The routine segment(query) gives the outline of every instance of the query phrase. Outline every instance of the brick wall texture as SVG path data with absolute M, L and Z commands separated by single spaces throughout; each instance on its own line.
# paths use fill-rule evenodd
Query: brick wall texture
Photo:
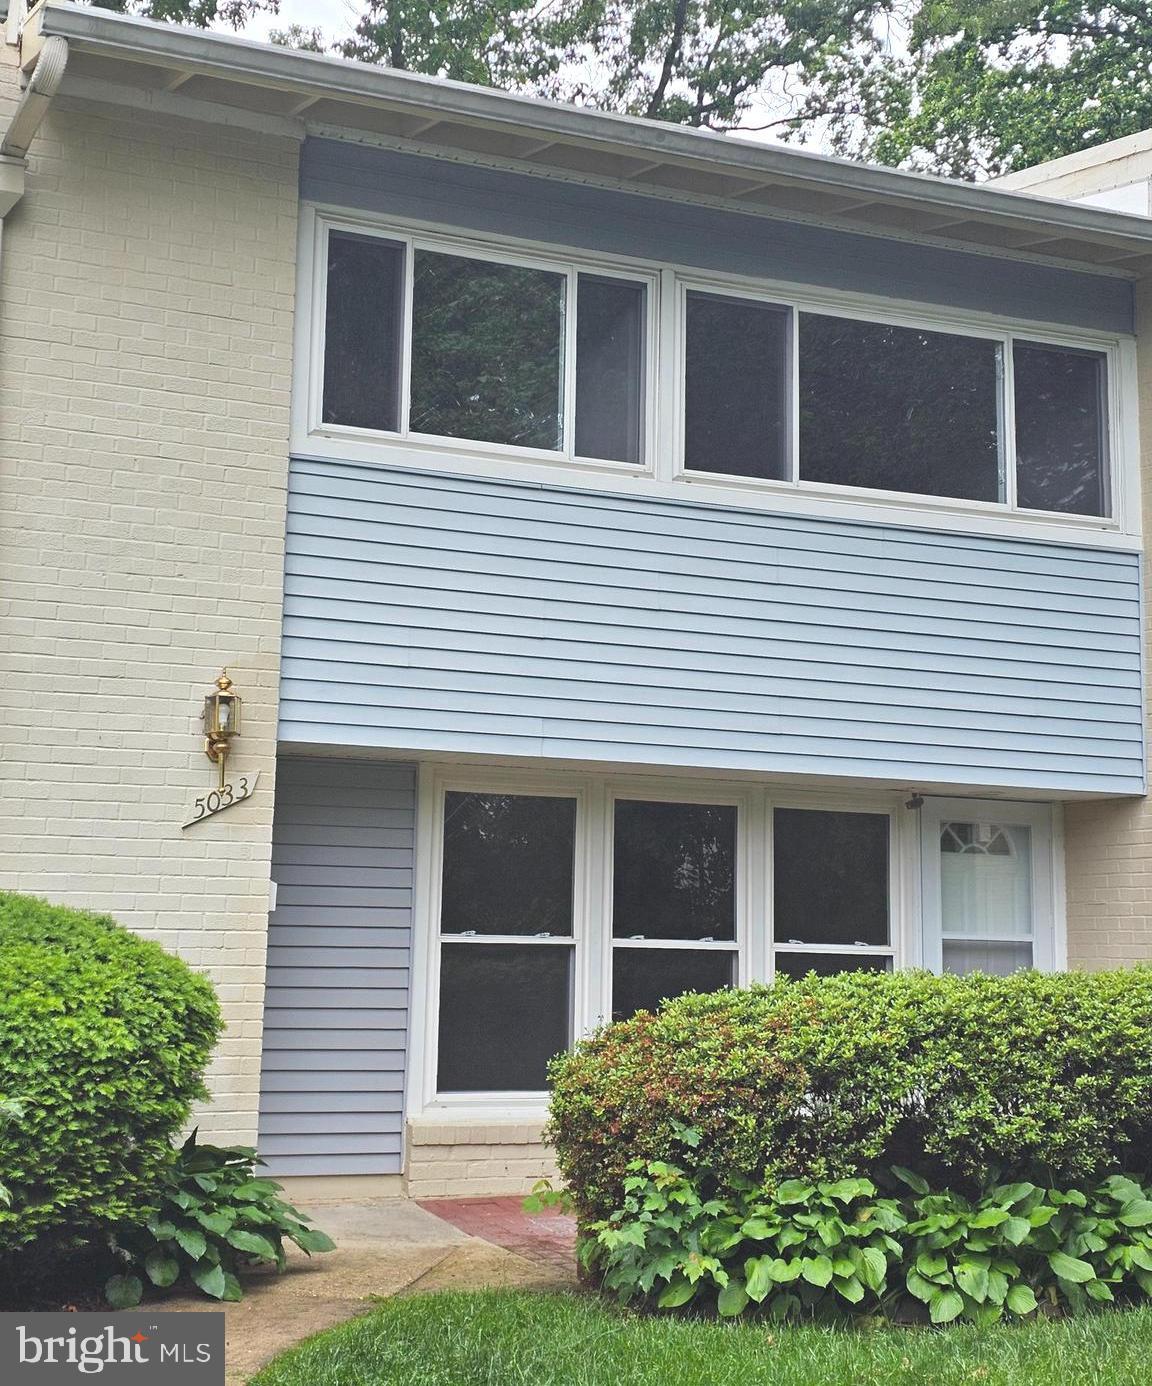
M 1094 970 L 1152 961 L 1152 804 L 1148 799 L 1072 803 L 1065 807 L 1065 833 L 1069 966 Z M 1146 280 L 1137 289 L 1137 322 L 1139 337 L 1139 389 L 1141 466 L 1145 535 L 1152 533 L 1152 283 Z M 1152 635 L 1148 561 L 1145 557 L 1145 659 Z
M 94 105 L 73 109 L 56 104 L 30 153 L 27 195 L 5 221 L 1 269 L 4 324 L 0 390 L 0 883 L 105 912 L 178 953 L 214 980 L 228 1026 L 209 1077 L 215 1100 L 200 1119 L 207 1138 L 255 1142 L 273 795 L 297 207 L 297 144 L 290 140 Z M 224 664 L 246 701 L 233 769 L 261 777 L 253 800 L 184 832 L 192 801 L 215 783 L 199 737 L 200 699 Z M 10 49 L 0 57 L 0 119 L 14 100 L 15 73 Z

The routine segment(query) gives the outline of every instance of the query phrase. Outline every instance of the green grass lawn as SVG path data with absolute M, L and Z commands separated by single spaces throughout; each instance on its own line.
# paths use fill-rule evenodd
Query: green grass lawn
M 1152 1382 L 1152 1309 L 1107 1312 L 1083 1319 L 977 1329 L 964 1325 L 943 1330 L 885 1328 L 873 1330 L 698 1322 L 640 1317 L 615 1310 L 585 1296 L 492 1291 L 430 1295 L 390 1301 L 369 1315 L 322 1334 L 283 1355 L 254 1378 L 250 1386 L 549 1386 L 846 1386 L 1139 1386 Z

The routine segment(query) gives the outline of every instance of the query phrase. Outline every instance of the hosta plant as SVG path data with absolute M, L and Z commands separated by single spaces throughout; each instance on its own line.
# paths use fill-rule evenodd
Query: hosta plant
M 682 1170 L 663 1162 L 636 1162 L 625 1183 L 624 1205 L 612 1218 L 588 1226 L 583 1244 L 584 1264 L 602 1271 L 604 1285 L 625 1300 L 650 1296 L 661 1309 L 675 1308 L 695 1301 L 729 1317 L 759 1305 L 777 1318 L 798 1314 L 819 1305 L 876 1306 L 887 1289 L 890 1274 L 903 1249 L 894 1236 L 905 1223 L 897 1201 L 878 1197 L 875 1185 L 863 1178 L 828 1181 L 788 1180 L 771 1189 L 743 1180 L 723 1195 L 704 1199 Z
M 186 1279 L 208 1296 L 220 1300 L 239 1300 L 243 1294 L 240 1276 L 246 1270 L 268 1263 L 283 1271 L 285 1264 L 284 1241 L 291 1241 L 307 1254 L 331 1250 L 334 1244 L 326 1234 L 310 1226 L 308 1218 L 279 1197 L 281 1185 L 256 1173 L 257 1153 L 249 1148 L 200 1145 L 194 1131 L 175 1157 L 155 1197 L 158 1208 L 140 1225 L 129 1224 L 118 1227 L 109 1240 L 119 1270 L 105 1285 L 105 1295 L 111 1306 L 124 1309 L 140 1302 L 147 1284 L 163 1291 Z

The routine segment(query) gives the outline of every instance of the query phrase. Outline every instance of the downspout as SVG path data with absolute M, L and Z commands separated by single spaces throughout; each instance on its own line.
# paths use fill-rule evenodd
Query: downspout
M 0 144 L 0 231 L 4 219 L 24 194 L 25 185 L 26 156 L 64 76 L 69 52 L 67 41 L 60 36 L 50 36 L 44 42 L 31 75 L 22 93 L 16 109 Z

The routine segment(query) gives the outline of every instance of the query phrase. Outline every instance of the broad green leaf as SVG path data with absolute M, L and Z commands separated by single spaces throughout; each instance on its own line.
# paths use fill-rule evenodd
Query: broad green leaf
M 198 1263 L 191 1269 L 191 1276 L 195 1284 L 200 1288 L 202 1292 L 216 1299 L 223 1299 L 227 1288 L 226 1274 L 220 1265 L 209 1265 L 202 1263 Z
M 677 1308 L 689 1302 L 697 1293 L 698 1285 L 690 1282 L 682 1276 L 672 1280 L 665 1288 L 660 1295 L 657 1302 L 659 1308 L 664 1309 Z
M 924 1179 L 912 1171 L 900 1166 L 893 1166 L 892 1171 L 898 1178 L 916 1193 L 922 1196 L 927 1195 L 930 1191 L 930 1187 Z
M 984 1229 L 996 1227 L 1008 1220 L 1009 1214 L 1004 1208 L 989 1208 L 982 1210 L 971 1219 L 970 1226 L 979 1229 Z
M 146 1273 L 153 1284 L 161 1288 L 171 1287 L 179 1277 L 180 1267 L 178 1260 L 160 1247 L 151 1249 L 145 1258 L 144 1267 Z
M 1009 1287 L 1009 1281 L 1006 1274 L 996 1269 L 988 1269 L 988 1288 L 987 1297 L 990 1302 L 997 1304 L 1003 1304 Z
M 196 1211 L 193 1215 L 202 1227 L 216 1236 L 224 1236 L 235 1223 L 237 1215 L 236 1210 L 226 1209 L 211 1213 Z
M 762 1240 L 770 1234 L 770 1228 L 768 1222 L 763 1217 L 752 1217 L 743 1222 L 739 1231 L 746 1237 L 753 1240 Z
M 887 1270 L 887 1259 L 879 1249 L 874 1247 L 864 1247 L 861 1253 L 861 1263 L 859 1273 L 862 1279 L 868 1288 L 879 1293 L 884 1286 Z
M 929 1303 L 930 1320 L 937 1325 L 950 1322 L 959 1316 L 965 1305 L 962 1297 L 956 1290 L 938 1290 L 933 1296 Z
M 837 1276 L 832 1280 L 833 1288 L 847 1301 L 854 1304 L 859 1302 L 864 1298 L 865 1290 L 863 1285 L 858 1277 L 854 1276 Z
M 1138 1199 L 1126 1204 L 1116 1220 L 1124 1226 L 1134 1228 L 1147 1226 L 1152 1224 L 1152 1202 L 1145 1199 Z
M 303 1250 L 309 1253 L 320 1253 L 335 1250 L 335 1243 L 326 1233 L 314 1228 L 304 1228 L 292 1234 L 292 1240 Z
M 750 1300 L 743 1281 L 736 1279 L 731 1279 L 727 1285 L 720 1292 L 717 1302 L 717 1311 L 723 1317 L 734 1317 L 739 1315 L 747 1306 Z
M 869 1180 L 861 1178 L 851 1178 L 829 1183 L 819 1183 L 818 1188 L 819 1192 L 823 1195 L 841 1202 L 848 1202 L 855 1198 L 874 1195 L 876 1191 L 874 1186 Z
M 914 1270 L 909 1270 L 905 1281 L 909 1292 L 918 1299 L 926 1303 L 930 1302 L 939 1291 L 940 1287 L 927 1280 Z
M 277 1248 L 269 1239 L 259 1234 L 241 1229 L 234 1229 L 227 1234 L 226 1239 L 229 1244 L 238 1250 L 258 1256 L 266 1260 L 274 1261 L 277 1257 Z
M 947 1259 L 943 1254 L 929 1252 L 920 1254 L 916 1261 L 916 1270 L 922 1275 L 928 1277 L 943 1274 L 947 1269 L 948 1264 Z
M 157 1241 L 173 1240 L 175 1233 L 175 1225 L 169 1221 L 154 1215 L 149 1217 L 145 1225 L 150 1233 L 154 1236 Z
M 1047 1259 L 1052 1272 L 1060 1279 L 1076 1284 L 1081 1284 L 1095 1279 L 1095 1271 L 1088 1262 L 1072 1257 L 1060 1251 L 1050 1252 Z
M 985 1266 L 973 1264 L 969 1261 L 960 1261 L 955 1270 L 955 1280 L 961 1290 L 978 1303 L 982 1303 L 987 1298 L 989 1272 Z
M 1020 1245 L 1031 1233 L 1033 1229 L 1030 1221 L 1026 1218 L 1018 1216 L 1010 1216 L 1002 1225 L 1000 1231 L 1003 1238 L 1012 1245 Z
M 243 1289 L 240 1281 L 235 1275 L 229 1272 L 224 1272 L 224 1291 L 221 1297 L 224 1301 L 229 1302 L 240 1301 L 243 1297 Z
M 748 1297 L 758 1303 L 762 1302 L 774 1285 L 773 1258 L 766 1256 L 756 1258 L 749 1258 L 745 1264 L 746 1283 L 745 1288 Z
M 781 1204 L 793 1204 L 805 1202 L 816 1192 L 813 1185 L 803 1180 L 794 1179 L 782 1182 L 775 1193 L 774 1201 Z
M 1089 1297 L 1095 1300 L 1103 1302 L 1110 1302 L 1114 1300 L 1114 1295 L 1108 1284 L 1098 1279 L 1087 1284 L 1085 1288 Z
M 120 1310 L 131 1308 L 139 1304 L 143 1293 L 143 1284 L 136 1275 L 117 1275 L 109 1279 L 104 1286 L 104 1295 L 107 1302 L 113 1309 Z
M 1016 1284 L 1009 1289 L 1005 1300 L 1006 1307 L 1013 1313 L 1019 1315 L 1025 1315 L 1034 1311 L 1037 1307 L 1037 1300 L 1031 1287 L 1023 1284 Z
M 829 1258 L 823 1255 L 814 1257 L 807 1257 L 802 1260 L 801 1276 L 809 1283 L 820 1288 L 826 1287 L 832 1279 L 833 1269 L 832 1264 Z
M 175 1240 L 182 1249 L 193 1261 L 197 1261 L 204 1256 L 207 1246 L 207 1241 L 203 1233 L 198 1228 L 178 1227 L 175 1231 Z

